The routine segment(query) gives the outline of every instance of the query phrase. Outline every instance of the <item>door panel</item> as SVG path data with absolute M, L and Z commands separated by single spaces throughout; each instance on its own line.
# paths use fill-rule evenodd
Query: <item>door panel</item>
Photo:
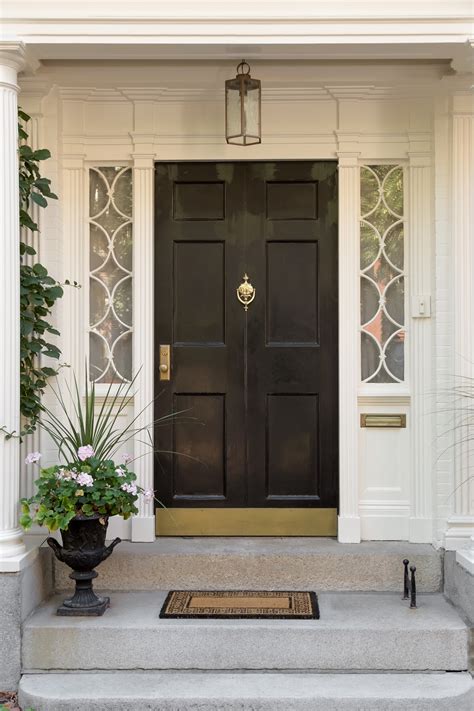
M 174 412 L 179 413 L 190 413 L 201 426 L 186 426 L 182 424 L 174 427 L 174 450 L 181 455 L 173 457 L 173 492 L 175 500 L 201 500 L 210 498 L 225 500 L 227 483 L 226 470 L 225 415 L 225 394 L 176 394 L 174 398 Z M 203 426 L 206 430 L 203 436 Z
M 318 344 L 319 324 L 318 291 L 318 242 L 298 242 L 268 241 L 266 257 L 266 323 L 267 345 L 280 344 L 311 343 Z
M 319 455 L 320 451 L 319 434 L 319 408 L 318 395 L 304 394 L 272 394 L 267 396 L 266 478 L 266 500 L 286 500 L 290 497 L 309 497 L 314 501 L 319 500 Z
M 338 442 L 337 337 L 337 252 L 336 167 L 333 163 L 296 162 L 253 163 L 248 166 L 248 193 L 249 234 L 246 254 L 249 274 L 258 290 L 256 299 L 249 308 L 248 325 L 248 395 L 247 428 L 252 434 L 248 439 L 248 467 L 249 499 L 257 506 L 305 506 L 318 507 L 337 506 Z M 278 211 L 268 203 L 268 196 L 274 194 L 278 185 Z M 278 402 L 278 417 L 267 402 Z M 268 466 L 278 456 L 285 464 Z M 263 323 L 267 334 L 265 339 L 260 335 Z M 257 298 L 260 291 L 266 298 Z M 273 441 L 268 435 L 274 431 Z
M 170 383 L 159 381 L 156 371 L 157 415 L 173 410 L 180 413 L 171 427 L 156 429 L 156 444 L 163 452 L 157 457 L 156 486 L 164 505 L 178 507 L 226 507 L 230 513 L 237 507 L 323 508 L 337 507 L 338 422 L 337 417 L 337 240 L 336 163 L 290 162 L 158 164 L 156 174 L 156 345 L 169 343 L 172 347 L 172 369 Z M 247 312 L 237 298 L 236 290 L 246 272 L 257 293 Z
M 160 381 L 158 366 L 155 370 L 156 417 L 173 411 L 178 414 L 170 427 L 156 427 L 155 441 L 160 453 L 156 459 L 156 488 L 165 506 L 198 506 L 239 505 L 244 498 L 245 483 L 242 473 L 245 469 L 242 339 L 234 291 L 228 287 L 235 280 L 234 271 L 243 269 L 237 226 L 242 209 L 243 175 L 231 164 L 186 164 L 160 164 L 156 166 L 155 252 L 156 350 L 160 344 L 171 344 L 171 377 L 169 382 Z
M 225 241 L 192 242 L 175 242 L 173 271 L 174 277 L 174 331 L 175 342 L 183 344 L 188 343 L 202 344 L 211 343 L 224 345 L 225 335 Z

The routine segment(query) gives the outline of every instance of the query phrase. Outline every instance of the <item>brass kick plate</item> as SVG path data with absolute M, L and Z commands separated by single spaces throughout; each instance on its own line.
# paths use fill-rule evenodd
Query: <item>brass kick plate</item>
M 174 508 L 157 508 L 156 513 L 156 534 L 160 536 L 337 536 L 337 508 Z
M 159 363 L 160 381 L 170 381 L 170 345 L 160 345 L 159 350 Z
M 406 428 L 406 414 L 361 414 L 360 421 L 360 425 L 364 428 Z

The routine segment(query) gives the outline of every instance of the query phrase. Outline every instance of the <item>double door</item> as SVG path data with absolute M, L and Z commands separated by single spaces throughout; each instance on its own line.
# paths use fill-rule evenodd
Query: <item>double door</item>
M 158 511 L 158 530 L 162 533 L 191 534 L 335 534 L 338 474 L 337 307 L 337 211 L 335 162 L 280 162 L 162 163 L 156 165 L 155 202 L 156 226 L 155 370 L 156 416 L 176 412 L 170 424 L 156 427 L 156 490 L 167 510 Z

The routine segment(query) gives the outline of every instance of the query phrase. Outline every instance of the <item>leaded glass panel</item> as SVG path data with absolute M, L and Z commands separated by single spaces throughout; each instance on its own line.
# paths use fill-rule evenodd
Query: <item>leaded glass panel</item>
M 132 372 L 132 169 L 123 167 L 95 167 L 90 169 L 89 178 L 90 197 L 89 206 L 89 269 L 90 379 L 99 383 L 118 383 L 131 380 Z
M 404 169 L 398 165 L 368 165 L 361 168 L 360 262 L 361 274 L 361 374 L 363 382 L 378 383 L 389 383 L 402 382 L 404 378 L 405 301 L 404 282 Z

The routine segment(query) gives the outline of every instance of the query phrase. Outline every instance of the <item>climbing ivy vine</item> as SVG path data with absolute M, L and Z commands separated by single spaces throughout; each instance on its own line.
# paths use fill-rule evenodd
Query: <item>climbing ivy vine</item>
M 48 378 L 55 376 L 59 369 L 42 365 L 40 357 L 45 356 L 58 360 L 61 354 L 60 349 L 48 339 L 50 335 L 61 335 L 50 323 L 51 310 L 55 303 L 63 294 L 63 286 L 49 274 L 47 270 L 41 263 L 27 264 L 26 257 L 35 257 L 36 251 L 32 246 L 20 241 L 20 314 L 21 330 L 20 353 L 20 409 L 23 420 L 21 435 L 29 434 L 35 430 L 42 410 L 41 397 L 46 387 Z M 31 117 L 19 109 L 19 162 L 20 226 L 34 232 L 38 232 L 38 224 L 33 220 L 32 209 L 34 203 L 44 209 L 48 204 L 48 200 L 58 198 L 51 190 L 51 180 L 41 176 L 40 162 L 50 158 L 50 151 L 46 149 L 33 150 L 27 143 L 28 137 L 26 126 Z

